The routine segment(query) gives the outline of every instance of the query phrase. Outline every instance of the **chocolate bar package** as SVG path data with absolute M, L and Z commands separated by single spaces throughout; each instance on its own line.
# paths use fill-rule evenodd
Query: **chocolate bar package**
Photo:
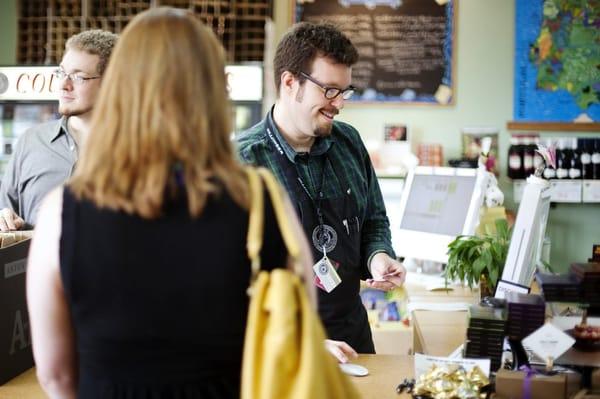
M 600 306 L 600 263 L 571 263 L 570 273 L 579 281 L 582 297 L 581 302 L 585 302 L 590 304 L 593 306 Z
M 580 302 L 583 294 L 581 288 L 581 286 L 576 276 L 572 274 L 555 275 L 539 273 L 536 276 L 536 280 L 542 291 L 545 300 L 549 302 Z
M 515 339 L 521 339 L 529 335 L 543 325 L 545 320 L 545 303 L 542 297 L 538 295 L 518 293 L 516 292 L 506 292 L 507 308 L 507 316 L 508 320 L 507 327 L 507 335 Z
M 506 314 L 504 309 L 493 308 L 476 305 L 472 305 L 469 309 L 469 324 L 466 335 L 465 357 L 488 358 L 491 360 L 491 369 L 496 370 L 500 368 L 504 338 L 506 334 Z
M 474 340 L 491 343 L 498 342 L 502 342 L 505 336 L 505 332 L 487 331 L 484 329 L 473 328 L 469 327 L 467 330 L 467 336 L 470 340 Z
M 531 399 L 564 399 L 571 398 L 579 389 L 581 378 L 580 374 L 573 372 L 560 373 L 549 376 L 538 373 L 528 373 L 524 371 L 513 371 L 501 369 L 497 372 L 495 385 L 496 389 L 496 398 L 500 399 L 523 398 L 528 397 Z
M 471 305 L 469 309 L 469 326 L 471 327 L 504 331 L 506 326 L 506 314 L 504 309 L 493 308 L 476 305 Z
M 587 278 L 591 280 L 596 281 L 600 280 L 600 263 L 591 262 L 587 263 L 572 263 L 570 268 L 570 272 L 581 280 Z

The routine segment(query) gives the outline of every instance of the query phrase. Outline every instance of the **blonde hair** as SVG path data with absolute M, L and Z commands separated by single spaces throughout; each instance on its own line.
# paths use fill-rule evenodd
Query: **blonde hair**
M 65 48 L 67 50 L 73 49 L 83 51 L 99 57 L 99 61 L 97 67 L 97 71 L 101 76 L 105 70 L 114 47 L 119 36 L 111 32 L 102 30 L 89 30 L 78 33 L 69 38 L 66 43 Z
M 161 214 L 165 197 L 176 191 L 185 193 L 190 214 L 197 217 L 203 210 L 209 195 L 218 194 L 223 186 L 238 205 L 247 208 L 248 190 L 245 174 L 235 155 L 231 140 L 230 111 L 224 67 L 225 54 L 221 45 L 211 30 L 186 11 L 161 7 L 146 11 L 138 15 L 129 23 L 119 39 L 105 75 L 92 119 L 90 135 L 87 139 L 70 186 L 76 196 L 92 200 L 97 206 L 120 210 L 146 218 L 155 218 Z M 180 170 L 185 186 L 177 188 L 175 169 Z

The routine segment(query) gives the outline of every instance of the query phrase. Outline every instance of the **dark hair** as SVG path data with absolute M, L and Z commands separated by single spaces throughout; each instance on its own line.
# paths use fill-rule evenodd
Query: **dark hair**
M 348 37 L 332 24 L 326 23 L 317 24 L 305 22 L 301 22 L 294 25 L 284 36 L 278 45 L 274 59 L 275 84 L 278 94 L 280 88 L 281 76 L 283 72 L 288 71 L 295 75 L 302 83 L 305 79 L 300 74 L 300 72 L 311 73 L 308 69 L 317 56 L 327 57 L 338 63 L 350 67 L 358 61 L 358 52 Z

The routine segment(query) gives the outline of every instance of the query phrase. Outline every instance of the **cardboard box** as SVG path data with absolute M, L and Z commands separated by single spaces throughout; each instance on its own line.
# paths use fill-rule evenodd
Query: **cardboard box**
M 31 347 L 29 324 L 26 302 L 25 274 L 30 238 L 0 249 L 0 374 L 0 385 L 29 369 L 34 365 Z M 0 234 L 0 238 L 4 239 L 4 234 Z
M 530 384 L 531 394 L 530 399 L 566 399 L 571 397 L 578 392 L 581 381 L 581 376 L 577 373 L 562 373 L 551 376 L 547 376 L 538 374 L 531 376 Z M 496 393 L 498 398 L 507 399 L 516 399 L 524 397 L 525 372 L 521 371 L 513 371 L 501 369 L 496 376 Z
M 376 353 L 382 355 L 408 355 L 412 354 L 413 335 L 411 326 L 407 326 L 401 322 L 381 322 L 376 325 L 371 325 L 372 334 Z
M 591 391 L 586 389 L 582 389 L 582 390 L 572 397 L 572 399 L 600 399 L 600 391 Z
M 466 311 L 423 311 L 417 310 L 412 313 L 413 332 L 414 344 L 413 342 L 414 353 L 420 353 L 435 356 L 448 356 L 456 350 L 465 340 L 468 323 Z

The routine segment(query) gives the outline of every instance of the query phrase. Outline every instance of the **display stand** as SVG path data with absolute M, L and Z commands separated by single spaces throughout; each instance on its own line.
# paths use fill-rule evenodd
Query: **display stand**
M 25 286 L 26 270 L 26 264 L 30 242 L 32 240 L 27 239 L 0 249 L 0 264 L 3 265 L 2 276 L 0 280 L 0 348 L 0 385 L 32 367 L 34 363 L 30 339 L 29 322 L 27 310 Z
M 595 368 L 600 368 L 600 353 L 599 349 L 586 351 L 573 347 L 555 361 L 555 364 L 559 365 L 575 367 L 579 369 L 582 375 L 582 388 L 591 388 L 592 384 L 592 374 Z M 585 323 L 587 316 L 587 309 L 582 317 L 582 323 Z
M 508 292 L 506 297 L 507 319 L 507 329 L 506 333 L 513 355 L 513 370 L 520 370 L 523 366 L 530 367 L 529 359 L 521 341 L 544 325 L 545 317 L 545 303 L 541 296 L 537 295 L 512 292 Z
M 600 367 L 600 348 L 597 346 L 591 346 L 586 349 L 581 349 L 576 347 L 572 347 L 559 358 L 555 360 L 555 364 L 559 365 L 575 367 L 580 369 L 582 376 L 582 388 L 591 388 L 592 374 L 593 370 Z M 554 291 L 550 290 L 544 291 L 544 283 L 540 287 L 547 302 L 564 302 L 566 298 L 562 298 Z M 583 297 L 580 297 L 578 306 L 585 309 L 581 320 L 581 324 L 587 324 L 587 317 L 590 304 L 583 301 Z M 569 301 L 574 298 L 569 297 Z

